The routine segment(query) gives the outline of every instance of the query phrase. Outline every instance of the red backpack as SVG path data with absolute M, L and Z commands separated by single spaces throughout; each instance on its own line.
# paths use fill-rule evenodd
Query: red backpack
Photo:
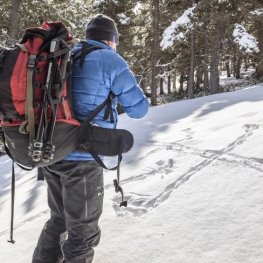
M 74 150 L 91 154 L 94 158 L 103 168 L 108 169 L 97 155 L 118 156 L 118 164 L 109 170 L 117 170 L 117 180 L 114 180 L 115 191 L 122 194 L 121 206 L 126 206 L 127 202 L 123 200 L 123 192 L 119 184 L 119 170 L 122 154 L 129 151 L 133 145 L 133 137 L 131 133 L 125 130 L 117 129 L 107 129 L 91 125 L 90 122 L 102 109 L 106 107 L 104 119 L 112 118 L 111 100 L 115 97 L 111 91 L 107 99 L 92 112 L 82 124 L 74 118 L 72 109 L 71 88 L 72 65 L 79 62 L 81 68 L 85 57 L 88 53 L 101 47 L 88 46 L 84 40 L 81 52 L 72 57 L 70 48 L 70 44 L 73 38 L 62 22 L 44 22 L 41 27 L 26 29 L 20 43 L 10 48 L 3 48 L 0 53 L 0 141 L 4 141 L 5 151 L 13 161 L 12 178 L 12 215 L 10 240 L 13 244 L 13 220 L 14 198 L 14 161 L 23 169 L 30 170 L 52 164 L 61 160 Z
M 60 22 L 51 23 L 45 22 L 41 27 L 26 29 L 20 43 L 11 48 L 1 49 L 0 60 L 0 103 L 1 125 L 3 129 L 8 148 L 13 158 L 17 163 L 27 167 L 38 167 L 53 163 L 62 159 L 68 155 L 76 146 L 80 124 L 77 120 L 74 119 L 71 107 L 71 86 L 70 82 L 71 70 L 71 65 L 70 58 L 71 54 L 69 43 L 73 38 L 64 25 Z M 57 142 L 55 146 L 53 142 Z
M 49 165 L 63 159 L 71 152 L 76 149 L 81 152 L 110 156 L 119 155 L 121 144 L 117 141 L 122 137 L 126 139 L 126 145 L 122 152 L 126 152 L 131 149 L 133 142 L 132 135 L 123 130 L 115 130 L 93 127 L 88 123 L 106 106 L 104 119 L 112 118 L 111 104 L 114 94 L 110 92 L 108 97 L 82 124 L 74 118 L 72 109 L 71 86 L 72 64 L 78 60 L 81 68 L 86 55 L 92 51 L 101 47 L 88 46 L 86 41 L 82 41 L 83 47 L 81 51 L 73 57 L 69 46 L 73 38 L 62 22 L 49 23 L 45 21 L 41 27 L 26 29 L 20 43 L 11 48 L 2 48 L 0 55 L 0 116 L 1 124 L 10 157 L 18 164 L 28 168 L 40 167 Z

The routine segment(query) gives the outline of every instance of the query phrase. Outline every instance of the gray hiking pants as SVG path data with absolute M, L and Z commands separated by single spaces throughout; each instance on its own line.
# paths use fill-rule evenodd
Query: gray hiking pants
M 89 161 L 79 162 L 62 160 L 62 161 L 44 168 L 42 168 L 48 187 L 48 202 L 51 212 L 51 217 L 46 223 L 42 231 L 33 255 L 32 263 L 54 263 L 58 262 L 58 258 L 63 254 L 65 263 L 88 263 L 92 262 L 94 254 L 93 247 L 98 245 L 100 238 L 100 229 L 98 225 L 98 221 L 102 213 L 103 199 L 103 169 L 94 161 Z M 60 240 L 61 234 L 66 233 L 67 230 L 68 238 L 60 244 Z

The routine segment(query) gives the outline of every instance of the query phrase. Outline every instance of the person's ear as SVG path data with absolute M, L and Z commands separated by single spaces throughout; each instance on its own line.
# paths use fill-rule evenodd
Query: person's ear
M 109 41 L 110 45 L 111 48 L 115 49 L 117 45 L 115 44 L 117 43 Z

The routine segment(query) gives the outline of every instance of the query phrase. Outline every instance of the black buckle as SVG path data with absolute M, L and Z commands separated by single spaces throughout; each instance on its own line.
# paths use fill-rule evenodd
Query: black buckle
M 30 55 L 28 63 L 27 67 L 28 65 L 28 68 L 32 68 L 35 67 L 35 66 L 37 62 L 37 56 L 35 55 Z
M 110 91 L 109 98 L 111 100 L 113 100 L 115 97 L 115 95 L 111 92 Z
M 87 140 L 86 142 L 82 143 L 80 146 L 85 149 L 89 149 L 90 148 L 90 144 Z

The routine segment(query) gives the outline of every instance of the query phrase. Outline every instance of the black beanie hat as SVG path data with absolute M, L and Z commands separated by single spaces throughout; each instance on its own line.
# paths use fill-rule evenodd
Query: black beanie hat
M 119 40 L 118 33 L 114 20 L 104 15 L 100 14 L 92 18 L 89 22 L 86 29 L 86 39 L 99 40 L 107 40 L 115 43 L 118 44 Z

